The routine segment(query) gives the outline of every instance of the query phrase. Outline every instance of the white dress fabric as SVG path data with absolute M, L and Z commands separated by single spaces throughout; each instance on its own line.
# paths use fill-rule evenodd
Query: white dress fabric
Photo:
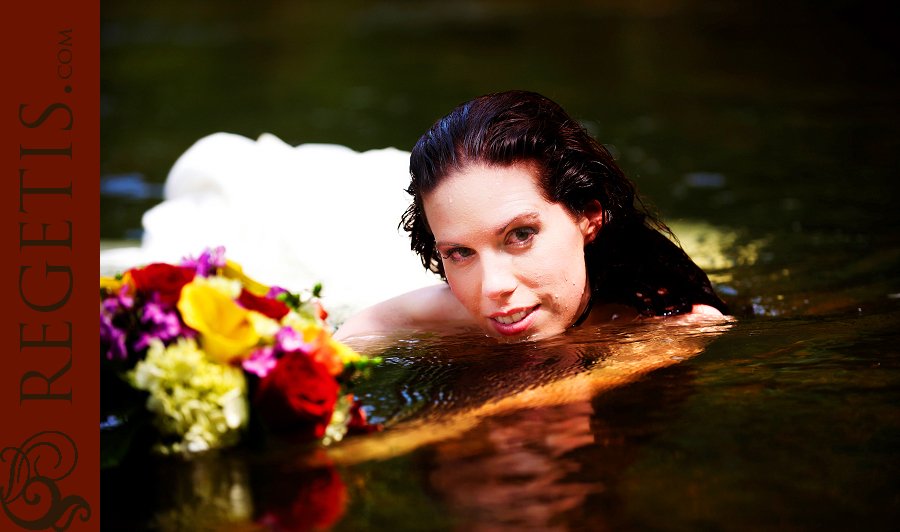
M 307 144 L 294 147 L 267 133 L 255 141 L 235 134 L 217 133 L 200 139 L 176 161 L 166 180 L 163 202 L 145 213 L 142 221 L 144 230 L 141 246 L 106 250 L 100 253 L 101 274 L 108 275 L 151 262 L 175 262 L 187 255 L 199 255 L 205 247 L 226 246 L 226 256 L 242 265 L 246 274 L 266 284 L 282 286 L 292 291 L 312 288 L 317 283 L 323 283 L 323 303 L 338 323 L 364 307 L 414 289 L 441 281 L 424 269 L 416 255 L 410 250 L 408 235 L 397 226 L 411 199 L 404 191 L 409 181 L 409 153 L 390 148 L 360 153 L 339 145 Z

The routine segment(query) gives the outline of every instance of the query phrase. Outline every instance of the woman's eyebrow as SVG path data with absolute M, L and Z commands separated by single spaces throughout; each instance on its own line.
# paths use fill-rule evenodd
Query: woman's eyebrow
M 525 211 L 527 212 L 520 213 L 511 218 L 495 231 L 495 236 L 502 236 L 507 230 L 510 225 L 523 222 L 532 222 L 538 220 L 541 214 L 537 211 Z
M 529 222 L 534 222 L 540 219 L 540 213 L 537 211 L 527 211 L 522 213 L 519 213 L 496 227 L 498 227 L 494 232 L 496 236 L 502 236 L 507 230 L 509 226 L 516 223 Z M 435 241 L 435 247 L 458 247 L 462 245 L 453 242 L 443 241 Z

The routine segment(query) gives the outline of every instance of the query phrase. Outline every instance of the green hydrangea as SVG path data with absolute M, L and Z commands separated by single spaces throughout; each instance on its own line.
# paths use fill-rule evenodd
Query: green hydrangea
M 158 341 L 152 341 L 145 358 L 126 374 L 126 379 L 136 388 L 150 392 L 146 407 L 154 415 L 154 423 L 163 436 L 174 435 L 180 437 L 180 441 L 167 445 L 158 444 L 156 450 L 165 453 L 187 451 L 193 452 L 236 444 L 239 440 L 241 430 L 248 422 L 247 387 L 243 371 L 236 367 L 211 362 L 193 339 L 178 338 L 178 342 L 167 347 Z

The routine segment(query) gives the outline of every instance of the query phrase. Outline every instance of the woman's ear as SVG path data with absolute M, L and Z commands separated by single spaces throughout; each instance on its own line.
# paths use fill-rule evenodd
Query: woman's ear
M 582 213 L 581 222 L 582 232 L 584 236 L 584 244 L 586 245 L 594 240 L 602 227 L 604 214 L 602 205 L 595 199 L 588 202 L 583 209 Z

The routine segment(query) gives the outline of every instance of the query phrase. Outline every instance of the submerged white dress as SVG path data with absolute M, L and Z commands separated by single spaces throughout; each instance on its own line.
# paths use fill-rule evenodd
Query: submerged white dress
M 101 274 L 108 275 L 151 262 L 175 262 L 185 255 L 198 255 L 204 248 L 225 245 L 228 258 L 242 264 L 245 273 L 263 283 L 282 286 L 292 291 L 312 288 L 317 283 L 323 283 L 323 302 L 338 323 L 364 307 L 414 289 L 441 281 L 425 269 L 410 248 L 407 234 L 398 227 L 400 217 L 411 201 L 404 190 L 409 184 L 409 153 L 390 148 L 360 153 L 339 145 L 307 144 L 294 147 L 267 133 L 255 141 L 235 134 L 217 133 L 200 139 L 176 161 L 165 182 L 164 201 L 143 215 L 144 234 L 141 246 L 100 251 Z

